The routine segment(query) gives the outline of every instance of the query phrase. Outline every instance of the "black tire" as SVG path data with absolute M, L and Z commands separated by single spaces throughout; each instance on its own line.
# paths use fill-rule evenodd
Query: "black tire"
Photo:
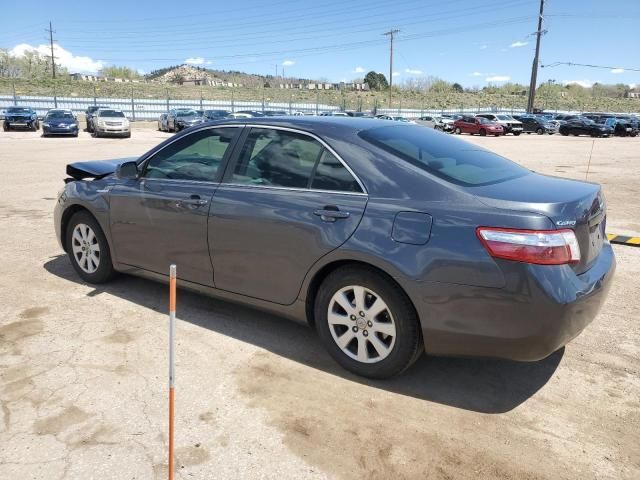
M 564 131 L 560 131 L 560 134 L 563 136 L 568 136 L 569 134 L 568 132 Z
M 543 128 L 540 127 L 536 129 L 536 134 L 539 135 L 543 135 L 544 133 L 544 132 Z
M 98 284 L 107 282 L 113 278 L 116 273 L 113 267 L 109 246 L 105 236 L 100 226 L 93 216 L 86 211 L 81 211 L 74 214 L 68 223 L 65 235 L 66 240 L 65 245 L 72 265 L 74 269 L 83 280 L 89 283 Z M 93 230 L 100 250 L 98 267 L 94 272 L 89 273 L 82 269 L 77 258 L 74 255 L 72 246 L 74 245 L 73 234 L 75 227 L 80 224 L 84 224 L 88 226 Z
M 513 132 L 514 137 L 515 136 L 518 136 L 522 133 L 520 132 Z
M 486 136 L 486 130 L 484 129 L 480 129 L 479 134 L 481 136 Z
M 93 129 L 91 135 L 95 138 L 99 138 L 100 136 L 99 132 L 95 129 Z
M 460 135 L 462 133 L 460 127 L 456 127 L 454 131 L 455 134 Z
M 123 137 L 125 138 L 131 138 L 131 132 L 128 132 L 128 134 Z
M 3 131 L 9 131 L 9 127 L 6 122 L 3 122 Z
M 373 379 L 383 379 L 398 375 L 411 366 L 420 356 L 424 348 L 419 320 L 411 302 L 402 289 L 390 279 L 373 269 L 362 267 L 347 266 L 336 269 L 324 280 L 317 293 L 314 308 L 314 316 L 317 331 L 329 354 L 344 368 L 358 375 Z M 392 349 L 385 358 L 373 363 L 365 363 L 352 358 L 339 347 L 333 337 L 330 326 L 328 322 L 328 311 L 332 296 L 341 289 L 352 285 L 361 286 L 375 292 L 386 303 L 395 323 L 396 334 Z

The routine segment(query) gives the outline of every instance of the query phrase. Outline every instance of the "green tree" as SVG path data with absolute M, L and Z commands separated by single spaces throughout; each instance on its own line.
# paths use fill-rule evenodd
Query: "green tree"
M 388 89 L 389 85 L 387 80 L 384 74 L 375 72 L 376 71 L 371 71 L 366 74 L 364 78 L 364 82 L 368 84 L 370 89 L 375 90 L 383 90 Z
M 453 90 L 458 93 L 463 93 L 464 91 L 463 87 L 458 83 L 457 82 L 453 84 L 452 87 Z
M 110 65 L 102 68 L 99 73 L 105 77 L 116 78 L 129 79 L 129 80 L 141 78 L 140 74 L 135 70 L 126 66 L 122 66 Z

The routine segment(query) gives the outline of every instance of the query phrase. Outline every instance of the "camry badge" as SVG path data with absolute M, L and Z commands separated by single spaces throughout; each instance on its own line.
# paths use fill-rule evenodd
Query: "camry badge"
M 575 226 L 576 222 L 575 220 L 559 220 L 554 223 L 559 226 Z

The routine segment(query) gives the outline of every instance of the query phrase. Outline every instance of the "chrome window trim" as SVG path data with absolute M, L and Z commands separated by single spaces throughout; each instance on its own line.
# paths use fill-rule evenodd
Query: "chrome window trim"
M 263 185 L 246 184 L 236 183 L 220 183 L 219 187 L 235 187 L 252 189 L 275 190 L 289 191 L 309 193 L 325 193 L 358 196 L 368 197 L 368 194 L 363 192 L 354 192 L 335 190 L 330 190 L 306 188 L 287 187 Z
M 268 128 L 296 133 L 308 136 L 319 142 L 325 148 L 337 158 L 357 182 L 363 192 L 351 192 L 315 189 L 311 188 L 307 189 L 301 189 L 285 187 L 277 187 L 254 185 L 248 185 L 254 187 L 289 190 L 313 191 L 362 195 L 368 195 L 368 192 L 364 185 L 359 178 L 351 168 L 333 148 L 329 145 L 320 137 L 313 133 L 307 131 L 294 128 L 270 124 L 242 123 L 230 123 L 232 124 L 214 125 L 207 125 L 190 132 L 189 135 L 196 133 L 202 130 L 224 128 L 241 128 L 245 127 L 256 128 Z M 150 156 L 143 160 L 146 170 L 146 163 L 152 158 L 175 142 L 185 137 L 183 136 L 172 140 Z M 220 185 L 244 186 L 248 184 L 224 183 L 220 183 Z M 201 183 L 219 183 L 217 182 L 207 182 L 201 181 Z M 141 176 L 141 180 L 149 178 Z M 187 182 L 193 180 L 183 180 Z
M 310 137 L 317 141 L 333 155 L 337 158 L 355 180 L 363 192 L 354 192 L 332 191 L 331 192 L 364 194 L 367 195 L 368 193 L 364 185 L 356 174 L 337 152 L 320 137 L 313 133 L 307 131 L 289 127 L 267 124 L 252 124 L 248 123 L 242 125 L 252 128 L 266 128 L 291 132 L 296 133 Z M 323 191 L 327 191 L 310 188 L 308 189 L 303 189 L 301 190 Z M 269 187 L 272 188 L 278 188 L 296 190 L 288 187 Z M 229 185 L 244 185 L 246 184 L 226 183 Z

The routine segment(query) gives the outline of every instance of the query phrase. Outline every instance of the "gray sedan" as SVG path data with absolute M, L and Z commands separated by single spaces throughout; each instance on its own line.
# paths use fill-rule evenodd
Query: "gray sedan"
M 89 283 L 107 282 L 119 271 L 166 282 L 169 264 L 177 263 L 180 286 L 310 323 L 336 362 L 358 375 L 383 379 L 406 370 L 425 349 L 429 354 L 499 357 L 527 361 L 542 359 L 574 338 L 593 320 L 605 298 L 615 267 L 613 251 L 605 236 L 606 205 L 599 185 L 537 174 L 491 152 L 439 132 L 415 125 L 354 118 L 314 117 L 228 119 L 189 128 L 138 158 L 68 164 L 66 185 L 59 194 L 54 216 L 57 237 L 79 276 Z

